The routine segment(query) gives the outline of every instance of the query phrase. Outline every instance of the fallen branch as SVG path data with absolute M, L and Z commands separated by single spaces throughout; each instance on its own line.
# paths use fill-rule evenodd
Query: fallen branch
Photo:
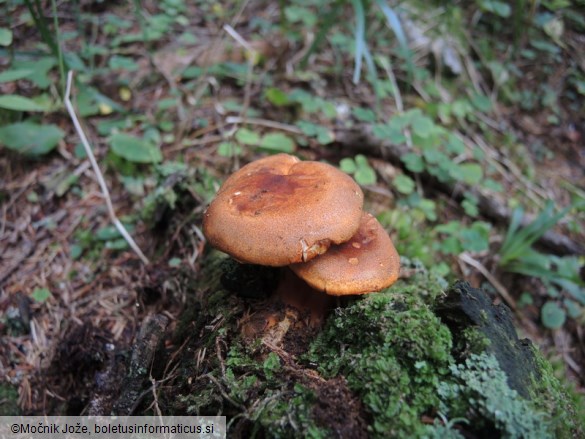
M 130 416 L 145 396 L 151 393 L 151 387 L 144 391 L 144 385 L 149 379 L 149 374 L 157 351 L 161 345 L 167 328 L 170 322 L 169 318 L 161 313 L 148 316 L 142 324 L 133 344 L 132 353 L 128 368 L 127 376 L 123 379 L 121 387 L 122 391 L 112 409 L 112 413 L 122 416 Z
M 348 129 L 337 129 L 334 134 L 336 144 L 342 148 L 357 152 L 361 152 L 386 159 L 402 167 L 401 157 L 411 151 L 407 145 L 397 145 L 387 140 L 381 139 L 373 135 L 370 127 L 365 124 L 356 128 Z M 469 192 L 478 199 L 478 206 L 483 215 L 501 223 L 509 224 L 511 217 L 511 213 L 509 209 L 494 198 L 484 194 L 476 188 L 459 183 L 443 183 L 427 173 L 422 173 L 422 177 L 429 185 L 446 193 L 458 200 L 463 199 L 464 193 Z M 557 255 L 585 255 L 585 246 L 559 233 L 549 230 L 536 242 Z M 530 216 L 524 216 L 521 224 L 526 225 L 533 221 Z
M 122 236 L 134 251 L 140 258 L 144 264 L 149 264 L 149 261 L 124 226 L 119 220 L 114 210 L 108 188 L 88 141 L 76 115 L 75 111 L 70 99 L 70 94 L 73 76 L 73 71 L 68 71 L 66 91 L 64 98 L 64 102 L 76 130 L 79 136 L 95 173 L 103 195 L 106 201 L 107 206 L 110 218 L 112 222 Z

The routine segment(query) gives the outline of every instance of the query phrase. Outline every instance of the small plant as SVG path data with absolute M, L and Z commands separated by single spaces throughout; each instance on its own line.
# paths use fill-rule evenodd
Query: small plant
M 499 250 L 499 266 L 505 271 L 536 277 L 540 279 L 546 287 L 551 300 L 547 301 L 541 309 L 541 319 L 545 327 L 553 329 L 561 327 L 565 322 L 567 314 L 571 317 L 576 318 L 582 314 L 582 306 L 585 306 L 585 284 L 579 277 L 579 263 L 577 259 L 568 257 L 562 258 L 536 251 L 532 246 L 535 242 L 558 222 L 571 208 L 570 206 L 553 215 L 554 204 L 549 201 L 542 212 L 528 225 L 521 227 L 521 220 L 523 216 L 523 208 L 518 208 L 513 212 L 512 219 L 503 243 Z M 570 297 L 563 299 L 563 292 Z
M 376 175 L 374 169 L 372 169 L 364 155 L 359 154 L 352 158 L 345 158 L 340 161 L 340 169 L 345 172 L 353 176 L 360 185 L 372 185 L 376 183 Z
M 522 264 L 515 265 L 534 256 L 534 251 L 531 246 L 559 221 L 568 211 L 570 207 L 565 208 L 560 212 L 553 215 L 554 204 L 549 200 L 544 209 L 533 222 L 526 226 L 521 228 L 521 222 L 524 212 L 521 206 L 514 210 L 510 224 L 503 243 L 499 251 L 500 256 L 499 265 L 507 271 L 522 273 Z

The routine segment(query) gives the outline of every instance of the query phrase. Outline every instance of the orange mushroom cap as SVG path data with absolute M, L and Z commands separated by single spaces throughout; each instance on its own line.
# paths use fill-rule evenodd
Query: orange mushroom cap
M 389 286 L 397 280 L 400 268 L 399 256 L 389 236 L 372 214 L 364 213 L 357 233 L 348 241 L 336 246 L 331 246 L 326 253 L 306 263 L 293 264 L 290 268 L 301 278 L 314 288 L 323 291 L 331 295 L 343 295 L 362 294 L 379 291 Z
M 326 251 L 332 243 L 339 244 L 351 238 L 359 228 L 363 204 L 363 194 L 359 186 L 352 178 L 330 165 L 313 161 L 301 161 L 296 157 L 285 154 L 279 154 L 255 161 L 243 167 L 226 180 L 205 213 L 203 221 L 203 231 L 210 244 L 241 262 L 275 266 L 282 266 L 310 260 Z

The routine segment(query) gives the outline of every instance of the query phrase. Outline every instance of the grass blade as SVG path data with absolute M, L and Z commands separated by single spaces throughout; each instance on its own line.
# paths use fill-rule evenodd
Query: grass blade
M 355 36 L 355 54 L 354 71 L 352 79 L 355 85 L 359 82 L 362 62 L 362 59 L 364 55 L 364 50 L 366 45 L 365 38 L 365 16 L 363 4 L 361 0 L 352 0 L 356 19 Z
M 397 39 L 402 52 L 406 60 L 408 73 L 409 84 L 414 76 L 414 66 L 412 54 L 409 48 L 407 39 L 398 16 L 385 0 L 375 0 L 385 16 L 388 24 L 394 33 Z

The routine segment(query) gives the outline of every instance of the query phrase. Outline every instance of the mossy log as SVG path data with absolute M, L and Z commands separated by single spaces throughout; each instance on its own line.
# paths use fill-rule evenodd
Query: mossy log
M 321 327 L 312 326 L 308 314 L 282 304 L 271 293 L 279 277 L 279 270 L 239 265 L 213 253 L 203 266 L 192 300 L 173 336 L 172 347 L 161 360 L 168 365 L 171 358 L 173 373 L 158 390 L 156 404 L 164 415 L 223 415 L 227 417 L 229 437 L 425 437 L 450 438 L 477 437 L 558 438 L 583 437 L 584 432 L 570 398 L 552 373 L 551 368 L 529 341 L 518 339 L 511 320 L 511 314 L 504 305 L 494 306 L 486 293 L 460 281 L 448 289 L 446 282 L 413 263 L 409 267 L 415 274 L 380 293 L 335 301 Z M 147 396 L 134 414 L 147 413 L 153 407 Z

